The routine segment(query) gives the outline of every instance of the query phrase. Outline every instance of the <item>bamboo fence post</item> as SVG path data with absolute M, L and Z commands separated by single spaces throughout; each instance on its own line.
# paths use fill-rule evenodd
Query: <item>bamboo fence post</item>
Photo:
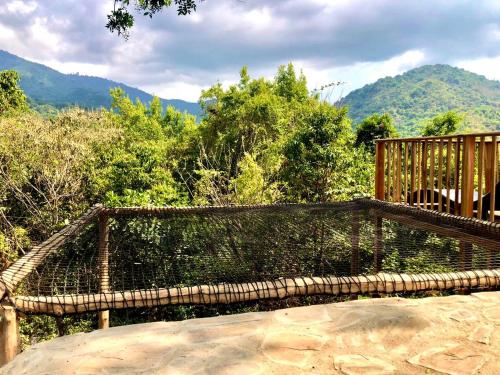
M 19 352 L 20 345 L 19 328 L 18 319 L 15 308 L 13 306 L 6 304 L 1 304 L 0 307 L 0 366 L 2 366 L 14 359 Z
M 404 204 L 408 204 L 409 203 L 408 196 L 408 167 L 409 149 L 408 150 L 409 144 L 410 143 L 406 142 L 404 143 L 405 147 L 404 167 L 404 187 L 403 191 L 404 197 Z
M 397 187 L 396 192 L 396 202 L 400 203 L 401 201 L 402 188 L 401 184 L 402 180 L 402 142 L 400 141 L 398 142 L 397 151 L 397 176 L 396 183 Z
M 376 162 L 375 185 L 375 198 L 381 200 L 385 200 L 385 181 L 384 183 L 385 175 L 385 142 L 381 141 L 377 141 L 376 146 Z
M 435 170 L 435 142 L 431 140 L 430 155 L 430 171 L 429 175 L 430 185 L 430 200 L 431 210 L 435 210 L 434 204 L 435 204 L 434 194 L 435 182 L 435 178 L 434 174 Z
M 487 141 L 489 142 L 485 142 L 485 165 L 484 169 L 485 179 L 485 185 L 484 194 L 486 194 L 490 192 L 492 187 L 492 165 L 493 149 L 493 145 L 491 141 Z
M 398 142 L 394 142 L 393 144 L 392 151 L 392 167 L 393 171 L 392 176 L 392 184 L 393 188 L 392 193 L 392 200 L 393 202 L 397 202 L 397 180 L 398 182 L 397 174 L 398 170 L 397 165 Z
M 421 201 L 421 178 L 420 176 L 422 172 L 421 159 L 421 154 L 422 146 L 421 142 L 417 142 L 417 161 L 416 165 L 417 169 L 416 179 L 417 189 L 417 196 L 416 200 L 417 204 L 417 207 L 420 207 Z
M 391 182 L 392 178 L 391 177 L 391 173 L 392 169 L 391 164 L 392 157 L 391 153 L 392 149 L 392 144 L 391 142 L 387 142 L 387 151 L 386 149 L 387 157 L 387 177 L 386 175 L 387 183 L 385 195 L 387 201 L 391 201 Z
M 484 170 L 485 142 L 485 138 L 484 136 L 480 138 L 479 152 L 478 159 L 479 157 L 478 164 L 478 197 L 477 218 L 482 220 L 483 208 L 483 198 L 482 200 L 483 192 L 483 180 Z
M 462 177 L 461 196 L 461 215 L 465 217 L 473 217 L 474 186 L 475 164 L 475 136 L 471 135 L 464 136 L 463 145 Z
M 446 198 L 446 211 L 447 213 L 451 213 L 451 207 L 450 209 L 451 201 L 450 193 L 451 185 L 451 166 L 452 148 L 452 144 L 451 139 L 448 139 L 447 144 L 446 168 L 446 189 L 447 193 Z
M 421 163 L 422 163 L 421 167 L 422 169 L 421 176 L 422 180 L 421 183 L 421 187 L 423 194 L 423 208 L 426 209 L 428 208 L 427 200 L 428 190 L 428 178 L 427 169 L 428 147 L 428 142 L 424 140 L 423 143 L 421 151 L 422 153 Z
M 109 217 L 105 214 L 99 214 L 99 267 L 100 293 L 106 293 L 109 291 Z M 98 311 L 98 320 L 99 318 L 98 328 L 101 329 L 109 328 L 109 310 Z
M 443 164 L 443 140 L 440 140 L 439 144 L 438 145 L 438 212 L 442 212 L 442 206 L 443 208 L 442 201 L 442 196 Z
M 474 157 L 475 159 L 475 136 L 468 135 L 463 138 L 463 153 L 462 168 L 461 201 L 461 216 L 468 217 L 473 217 L 473 212 L 474 176 L 475 172 L 474 168 L 475 164 Z M 462 267 L 462 270 L 467 271 L 472 268 L 472 244 L 461 240 L 459 244 L 460 250 L 460 259 Z
M 416 161 L 416 144 L 415 142 L 411 142 L 411 159 L 410 188 L 410 205 L 413 206 L 415 202 L 414 195 L 414 194 L 416 190 L 416 186 L 415 182 L 417 170 Z
M 461 141 L 460 137 L 457 137 L 455 148 L 455 171 L 454 180 L 455 196 L 455 200 L 454 215 L 460 215 L 462 202 L 460 192 L 460 172 L 461 150 L 461 144 L 460 146 Z
M 496 189 L 498 170 L 498 152 L 497 137 L 492 135 L 492 141 L 491 164 L 491 175 L 490 179 L 491 183 L 490 196 L 490 211 L 489 220 L 493 222 L 495 221 L 495 202 L 497 198 L 496 196 Z

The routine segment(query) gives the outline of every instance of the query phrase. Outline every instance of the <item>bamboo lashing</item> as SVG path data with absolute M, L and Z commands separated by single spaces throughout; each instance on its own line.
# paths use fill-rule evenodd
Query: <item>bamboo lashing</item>
M 444 273 L 398 274 L 381 273 L 367 276 L 335 277 L 306 277 L 247 283 L 207 285 L 162 289 L 140 290 L 111 293 L 46 297 L 41 296 L 37 297 L 19 296 L 14 299 L 15 308 L 26 313 L 44 313 L 58 315 L 89 312 L 110 309 L 149 307 L 164 305 L 191 304 L 223 304 L 275 298 L 280 299 L 299 296 L 323 294 L 328 295 L 410 292 L 430 290 L 444 290 L 460 288 L 500 287 L 500 269 Z

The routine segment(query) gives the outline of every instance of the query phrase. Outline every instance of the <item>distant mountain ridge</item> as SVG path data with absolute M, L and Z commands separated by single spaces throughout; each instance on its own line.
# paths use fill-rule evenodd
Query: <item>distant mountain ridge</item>
M 108 108 L 111 104 L 110 89 L 116 87 L 121 87 L 133 101 L 138 98 L 143 102 L 148 102 L 152 100 L 153 96 L 143 91 L 121 83 L 102 78 L 75 74 L 64 74 L 46 66 L 26 60 L 10 53 L 0 50 L 0 70 L 12 69 L 18 71 L 21 76 L 20 85 L 30 99 L 37 105 L 49 105 L 59 108 L 75 105 L 86 108 L 97 108 L 104 107 Z M 164 106 L 170 105 L 183 112 L 185 111 L 198 116 L 201 112 L 199 104 L 176 99 L 161 99 Z
M 465 128 L 483 131 L 500 130 L 500 82 L 448 65 L 426 65 L 408 71 L 400 75 L 380 79 L 374 83 L 352 91 L 339 102 L 349 106 L 349 114 L 355 123 L 374 113 L 388 113 L 394 118 L 396 127 L 402 136 L 419 134 L 421 124 L 427 119 L 445 111 L 452 110 L 465 114 Z M 21 76 L 20 86 L 35 105 L 49 105 L 59 108 L 76 105 L 86 108 L 110 107 L 111 102 L 109 88 L 121 87 L 132 100 L 138 98 L 143 102 L 151 101 L 153 96 L 143 91 L 121 83 L 102 78 L 75 74 L 64 74 L 41 64 L 34 63 L 0 49 L 0 70 L 13 69 L 19 72 Z M 181 111 L 186 111 L 195 115 L 201 115 L 201 109 L 199 104 L 176 99 L 161 99 L 164 106 L 171 105 Z
M 400 75 L 380 79 L 373 84 L 369 84 L 348 94 L 340 103 L 350 106 L 349 113 L 355 123 L 374 113 L 388 113 L 394 118 L 396 127 L 401 135 L 412 135 L 418 133 L 420 124 L 425 120 L 445 111 L 452 110 L 465 114 L 464 126 L 467 130 L 500 131 L 500 82 L 487 79 L 483 76 L 447 65 L 426 65 L 408 71 Z

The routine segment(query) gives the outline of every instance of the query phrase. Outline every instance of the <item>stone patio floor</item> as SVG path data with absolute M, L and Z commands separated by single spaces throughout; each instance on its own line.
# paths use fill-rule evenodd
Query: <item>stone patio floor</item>
M 500 292 L 483 292 L 466 296 L 432 297 L 421 299 L 383 298 L 285 309 L 272 312 L 250 313 L 174 322 L 162 322 L 126 326 L 62 337 L 33 346 L 0 370 L 1 374 L 183 374 L 245 375 L 250 374 L 426 374 L 500 374 Z

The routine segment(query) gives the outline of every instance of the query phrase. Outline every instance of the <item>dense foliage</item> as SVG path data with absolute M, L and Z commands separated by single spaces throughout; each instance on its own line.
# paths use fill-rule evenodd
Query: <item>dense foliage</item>
M 226 88 L 218 83 L 202 93 L 200 100 L 204 115 L 199 123 L 193 115 L 179 112 L 172 107 L 164 108 L 158 97 L 145 104 L 140 100 L 132 101 L 121 87 L 110 91 L 111 108 L 92 111 L 76 107 L 42 115 L 32 110 L 3 111 L 0 115 L 0 269 L 7 267 L 34 244 L 40 242 L 78 216 L 91 205 L 98 202 L 111 206 L 239 204 L 286 202 L 311 202 L 348 200 L 360 195 L 370 195 L 373 188 L 373 157 L 369 146 L 375 137 L 393 134 L 389 115 L 373 116 L 363 121 L 359 128 L 369 131 L 358 144 L 346 108 L 334 106 L 308 93 L 305 76 L 295 73 L 293 65 L 279 67 L 274 79 L 251 78 L 246 68 L 242 68 L 239 82 Z M 58 334 L 92 329 L 94 322 L 84 317 L 55 320 L 41 317 L 24 319 L 21 328 L 26 343 Z M 152 316 L 183 318 L 210 314 L 220 308 L 191 307 L 159 308 L 151 312 Z M 7 103 L 19 102 L 12 99 L 22 94 L 17 87 L 17 77 L 5 74 L 14 78 L 3 92 Z M 139 313 L 124 311 L 111 316 L 117 321 L 136 322 L 146 319 Z M 143 234 L 140 226 L 129 225 L 127 229 L 145 239 L 155 235 L 154 230 Z M 402 260 L 396 255 L 384 268 L 396 267 Z M 222 264 L 212 264 L 218 271 L 223 272 Z M 244 305 L 227 311 L 242 311 Z M 296 232 L 297 240 L 305 239 Z
M 25 95 L 18 85 L 19 77 L 18 73 L 15 71 L 0 71 L 0 116 L 4 116 L 8 114 L 13 114 L 27 110 L 27 100 Z
M 373 154 L 375 151 L 375 140 L 387 138 L 396 137 L 397 133 L 394 127 L 392 118 L 386 113 L 381 115 L 377 114 L 374 114 L 366 118 L 356 126 L 356 135 L 355 146 L 358 147 L 363 145 L 369 149 Z
M 446 65 L 432 65 L 414 69 L 393 78 L 383 78 L 374 83 L 352 92 L 341 101 L 350 108 L 349 114 L 357 122 L 374 113 L 387 113 L 394 118 L 395 127 L 401 135 L 419 135 L 422 122 L 443 112 L 452 110 L 464 115 L 463 129 L 468 130 L 500 130 L 500 82 L 489 80 L 479 75 Z
M 460 115 L 452 111 L 448 111 L 448 112 L 438 115 L 434 118 L 428 121 L 423 130 L 422 135 L 427 136 L 439 136 L 451 134 L 455 133 L 458 129 L 459 124 L 463 121 L 463 115 Z
M 43 65 L 31 62 L 4 51 L 0 51 L 0 70 L 8 69 L 17 71 L 21 77 L 20 86 L 29 98 L 31 106 L 40 111 L 50 113 L 55 112 L 49 107 L 54 107 L 60 109 L 73 106 L 77 106 L 88 109 L 109 108 L 113 99 L 108 95 L 111 88 L 120 87 L 132 98 L 139 98 L 143 103 L 151 102 L 153 96 L 141 90 L 116 82 L 101 78 L 74 74 L 64 74 Z M 198 104 L 176 99 L 169 100 L 161 99 L 163 106 L 172 106 L 180 111 L 186 111 L 192 114 L 200 115 L 200 108 Z
M 127 39 L 129 30 L 133 27 L 135 19 L 129 8 L 133 7 L 136 11 L 141 12 L 143 16 L 147 16 L 151 17 L 165 8 L 171 7 L 174 3 L 177 8 L 177 15 L 185 15 L 189 14 L 197 8 L 196 0 L 122 0 L 114 0 L 114 10 L 107 16 L 108 20 L 106 27 L 112 32 L 116 31 L 118 35 L 122 35 Z
M 340 200 L 370 194 L 372 183 L 370 176 L 372 168 L 371 155 L 354 147 L 354 135 L 345 109 L 332 106 L 308 94 L 305 76 L 296 74 L 292 64 L 280 67 L 274 80 L 252 79 L 244 67 L 239 83 L 224 89 L 219 83 L 202 93 L 201 102 L 206 114 L 199 124 L 193 115 L 181 113 L 169 106 L 165 111 L 158 97 L 145 104 L 139 100 L 133 103 L 121 88 L 111 90 L 111 110 L 90 111 L 74 107 L 51 115 L 22 111 L 0 117 L 0 257 L 3 269 L 32 243 L 42 240 L 94 203 L 101 202 L 110 205 L 165 205 L 257 203 Z M 2 92 L 11 101 L 23 92 L 10 88 Z M 17 77 L 11 73 L 3 73 L 15 79 L 10 85 L 17 85 Z

